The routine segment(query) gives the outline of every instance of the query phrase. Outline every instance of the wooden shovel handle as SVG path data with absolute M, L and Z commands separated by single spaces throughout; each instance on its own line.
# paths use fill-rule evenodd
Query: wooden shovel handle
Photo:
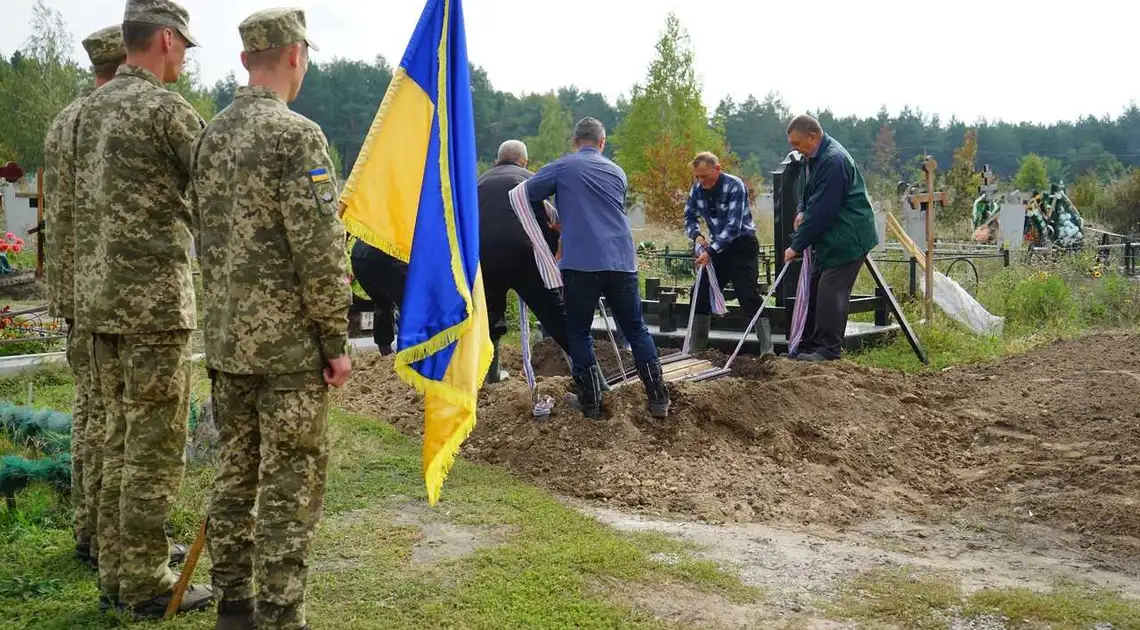
M 164 617 L 164 622 L 172 619 L 180 608 L 185 592 L 189 585 L 198 559 L 205 544 L 208 520 L 208 516 L 203 522 L 196 539 L 188 553 L 181 575 L 174 589 L 173 595 L 167 607 Z

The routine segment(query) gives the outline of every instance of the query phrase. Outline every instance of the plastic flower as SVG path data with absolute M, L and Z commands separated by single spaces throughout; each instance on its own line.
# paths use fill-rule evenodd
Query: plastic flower
M 5 238 L 8 240 L 13 240 L 15 237 L 14 233 L 13 233 L 9 231 L 9 232 L 6 233 Z
M 20 253 L 22 249 L 22 245 L 20 243 L 16 243 L 16 244 L 11 245 L 11 250 L 15 253 Z
M 17 237 L 15 239 L 15 244 L 21 246 L 25 244 L 24 239 Z
M 9 247 L 8 243 L 0 241 L 0 253 L 3 253 L 8 251 Z

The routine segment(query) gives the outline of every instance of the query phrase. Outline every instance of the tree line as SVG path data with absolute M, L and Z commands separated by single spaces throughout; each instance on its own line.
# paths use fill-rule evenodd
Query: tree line
M 568 151 L 572 122 L 586 115 L 600 119 L 611 133 L 606 152 L 624 167 L 635 190 L 644 200 L 651 217 L 675 219 L 675 206 L 691 181 L 686 162 L 699 150 L 713 150 L 756 188 L 789 151 L 784 128 L 794 114 L 777 92 L 739 101 L 724 97 L 712 111 L 706 111 L 694 69 L 695 52 L 677 18 L 670 14 L 656 45 L 657 53 L 643 80 L 632 87 L 629 96 L 612 103 L 599 93 L 568 86 L 542 93 L 519 95 L 495 89 L 485 69 L 471 66 L 477 149 L 482 169 L 494 161 L 498 144 L 511 137 L 525 140 L 530 151 L 532 166 L 539 166 Z M 840 140 L 867 173 L 879 179 L 884 195 L 900 179 L 918 180 L 922 155 L 934 156 L 945 176 L 941 182 L 970 196 L 978 181 L 973 175 L 986 163 L 1002 180 L 1013 183 L 1020 171 L 1044 169 L 1046 179 L 1107 186 L 1140 165 L 1140 109 L 1130 103 L 1117 117 L 1091 117 L 1045 124 L 947 120 L 907 106 L 895 115 L 882 109 L 875 117 L 845 116 L 826 110 L 812 112 L 828 132 Z M 42 163 L 42 136 L 55 113 L 91 84 L 87 66 L 67 57 L 73 43 L 60 14 L 39 1 L 34 8 L 31 37 L 20 50 L 0 58 L 0 109 L 6 121 L 0 125 L 0 160 L 13 159 L 32 169 Z M 371 61 L 338 59 L 313 62 L 293 109 L 321 124 L 343 177 L 351 168 L 395 69 L 380 55 Z M 240 81 L 232 74 L 208 87 L 191 70 L 175 86 L 206 119 L 229 104 Z M 956 157 L 970 162 L 949 176 Z

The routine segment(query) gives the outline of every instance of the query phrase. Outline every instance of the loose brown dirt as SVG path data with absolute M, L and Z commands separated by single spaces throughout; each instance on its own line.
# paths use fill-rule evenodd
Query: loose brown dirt
M 635 383 L 608 393 L 602 422 L 588 421 L 561 401 L 549 419 L 534 420 L 517 353 L 505 352 L 504 365 L 512 374 L 510 381 L 482 388 L 478 426 L 463 448 L 463 456 L 509 468 L 556 492 L 627 509 L 694 516 L 712 522 L 775 522 L 846 527 L 893 512 L 931 520 L 971 514 L 1047 529 L 1115 565 L 1136 570 L 1140 562 L 1140 335 L 1103 334 L 1055 344 L 1001 362 L 917 376 L 860 367 L 846 362 L 818 365 L 743 357 L 733 364 L 734 376 L 702 383 L 671 384 L 674 406 L 668 421 L 656 422 L 647 415 L 643 390 Z M 389 421 L 412 436 L 422 431 L 422 407 L 416 394 L 393 375 L 390 358 L 360 357 L 352 383 L 338 394 L 340 406 Z M 540 390 L 559 399 L 573 388 L 561 354 L 545 342 L 535 352 Z

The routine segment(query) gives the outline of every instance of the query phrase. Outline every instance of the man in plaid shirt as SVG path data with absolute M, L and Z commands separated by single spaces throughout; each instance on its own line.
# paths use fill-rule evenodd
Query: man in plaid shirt
M 759 268 L 759 245 L 749 203 L 747 187 L 741 179 L 724 172 L 717 156 L 703 151 L 691 163 L 696 181 L 691 190 L 684 212 L 684 223 L 687 236 L 693 241 L 697 265 L 705 266 L 711 263 L 722 289 L 731 283 L 746 318 L 750 319 L 762 305 L 758 282 Z M 694 350 L 706 349 L 710 325 L 710 306 L 708 277 L 705 273 L 696 293 L 696 314 L 692 323 L 692 346 Z M 756 331 L 762 354 L 774 355 L 768 318 L 760 318 Z M 701 234 L 699 222 L 703 218 L 710 232 L 708 237 Z

